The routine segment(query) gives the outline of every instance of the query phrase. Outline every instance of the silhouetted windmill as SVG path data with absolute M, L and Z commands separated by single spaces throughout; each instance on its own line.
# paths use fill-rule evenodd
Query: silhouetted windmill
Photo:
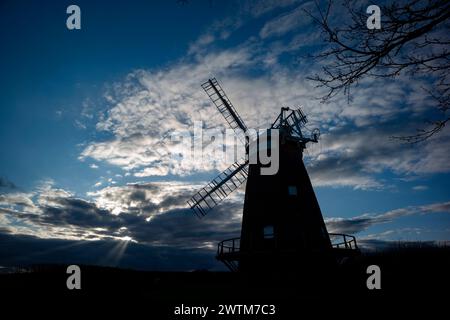
M 263 268 L 283 270 L 288 266 L 294 266 L 299 259 L 322 260 L 333 257 L 334 248 L 343 247 L 344 251 L 357 251 L 356 241 L 353 236 L 328 234 L 313 188 L 303 162 L 303 152 L 309 142 L 317 142 L 319 137 L 318 129 L 313 130 L 309 138 L 301 132 L 308 120 L 301 109 L 293 110 L 281 107 L 281 112 L 270 128 L 278 130 L 278 150 L 274 149 L 271 142 L 271 130 L 267 130 L 267 145 L 271 152 L 279 152 L 279 171 L 273 175 L 261 175 L 261 169 L 266 166 L 259 163 L 249 165 L 249 144 L 249 136 L 245 135 L 246 158 L 234 163 L 194 195 L 187 203 L 197 216 L 203 216 L 236 189 L 247 179 L 242 222 L 241 237 L 222 241 L 218 246 L 217 258 L 234 271 L 240 270 L 245 271 L 259 270 Z M 241 138 L 247 131 L 247 127 L 215 78 L 203 83 L 202 87 L 230 126 Z M 343 241 L 333 246 L 329 236 L 343 236 Z

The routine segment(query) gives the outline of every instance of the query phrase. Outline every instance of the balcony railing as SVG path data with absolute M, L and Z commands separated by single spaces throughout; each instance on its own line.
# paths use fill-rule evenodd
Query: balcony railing
M 345 234 L 329 233 L 329 235 L 332 245 L 333 248 L 338 249 L 343 249 L 358 250 L 357 242 L 355 237 L 351 235 Z
M 224 254 L 236 253 L 240 251 L 240 238 L 238 237 L 221 241 L 218 245 L 218 247 L 217 256 L 221 256 Z
M 358 250 L 357 242 L 355 237 L 351 235 L 345 234 L 329 233 L 330 238 L 333 249 L 339 249 Z M 240 239 L 238 236 L 237 238 L 233 238 L 221 241 L 218 245 L 217 252 L 218 257 L 222 256 L 226 254 L 238 253 L 240 250 Z

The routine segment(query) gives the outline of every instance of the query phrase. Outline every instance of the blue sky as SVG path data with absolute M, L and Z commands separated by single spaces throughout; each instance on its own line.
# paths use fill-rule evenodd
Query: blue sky
M 67 1 L 3 1 L 0 5 L 1 72 L 0 121 L 0 185 L 1 231 L 12 239 L 26 236 L 41 241 L 47 239 L 72 241 L 97 240 L 133 240 L 140 245 L 212 250 L 216 242 L 239 233 L 243 188 L 190 232 L 185 231 L 198 223 L 189 214 L 184 203 L 194 191 L 227 166 L 218 159 L 174 163 L 170 157 L 157 158 L 154 153 L 158 141 L 171 130 L 191 131 L 193 121 L 202 120 L 206 127 L 223 129 L 225 124 L 199 85 L 213 75 L 219 79 L 238 111 L 250 127 L 265 128 L 275 119 L 280 107 L 302 105 L 312 125 L 321 128 L 322 142 L 310 150 L 305 158 L 329 230 L 355 233 L 362 240 L 450 240 L 450 167 L 448 129 L 421 145 L 405 145 L 388 138 L 393 135 L 411 134 L 433 115 L 432 101 L 420 88 L 433 84 L 431 79 L 402 77 L 392 80 L 367 80 L 354 89 L 352 103 L 340 95 L 326 105 L 316 100 L 323 93 L 305 78 L 320 69 L 320 63 L 305 56 L 322 48 L 322 36 L 302 10 L 314 8 L 306 1 L 209 1 L 197 0 L 183 5 L 175 1 L 77 1 L 82 13 L 82 29 L 70 31 L 65 27 Z

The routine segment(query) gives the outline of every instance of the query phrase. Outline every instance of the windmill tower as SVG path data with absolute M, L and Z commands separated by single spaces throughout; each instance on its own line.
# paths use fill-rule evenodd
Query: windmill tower
M 334 258 L 333 251 L 334 247 L 329 236 L 337 236 L 328 233 L 310 180 L 303 162 L 303 152 L 308 143 L 317 143 L 320 133 L 316 128 L 308 138 L 303 134 L 302 129 L 307 122 L 306 117 L 300 109 L 281 108 L 281 112 L 269 129 L 278 130 L 278 134 L 272 137 L 271 130 L 267 130 L 267 146 L 277 145 L 271 140 L 278 139 L 278 150 L 272 148 L 271 152 L 279 152 L 279 169 L 274 175 L 264 175 L 260 172 L 265 166 L 260 163 L 249 164 L 249 152 L 251 144 L 247 134 L 245 140 L 246 158 L 236 162 L 196 193 L 187 203 L 197 216 L 202 217 L 247 180 L 242 222 L 241 237 L 222 241 L 218 246 L 217 258 L 234 271 L 273 270 L 285 270 L 306 262 L 327 263 Z M 239 136 L 248 131 L 245 124 L 215 78 L 203 83 L 202 87 L 230 126 Z M 357 249 L 355 238 L 348 235 L 341 235 L 345 240 L 337 245 L 349 250 Z

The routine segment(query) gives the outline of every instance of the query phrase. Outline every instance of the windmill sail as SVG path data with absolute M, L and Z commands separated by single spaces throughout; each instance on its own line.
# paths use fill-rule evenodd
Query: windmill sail
M 246 132 L 247 128 L 245 124 L 233 106 L 231 102 L 218 82 L 214 77 L 202 84 L 202 87 L 210 98 L 219 111 L 224 117 L 227 122 L 230 126 L 238 135 L 245 144 L 246 141 L 242 138 L 242 134 Z
M 204 216 L 210 210 L 217 205 L 244 182 L 248 175 L 248 160 L 242 159 L 234 163 L 194 195 L 187 203 L 197 216 Z

